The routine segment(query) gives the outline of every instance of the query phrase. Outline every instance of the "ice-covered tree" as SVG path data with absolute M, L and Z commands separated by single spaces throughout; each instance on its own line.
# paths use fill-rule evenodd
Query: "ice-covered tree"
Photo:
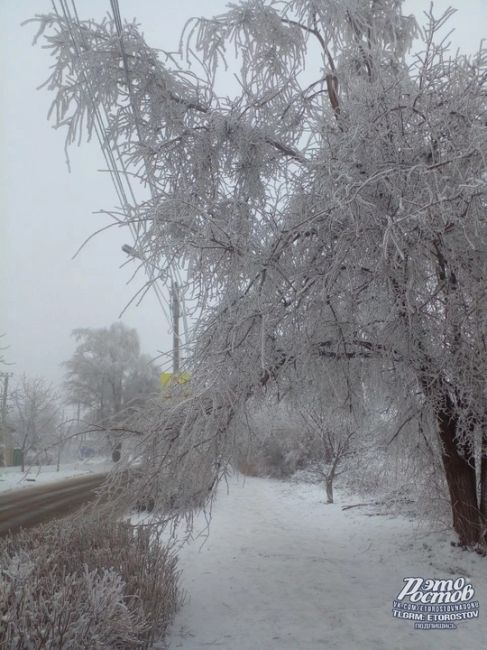
M 66 127 L 68 145 L 93 132 L 100 110 L 109 116 L 105 142 L 119 152 L 124 165 L 150 188 L 150 197 L 118 207 L 128 225 L 137 224 L 135 247 L 163 273 L 174 258 L 188 271 L 187 281 L 200 317 L 192 335 L 192 396 L 150 428 L 147 438 L 158 479 L 183 483 L 191 475 L 194 490 L 210 495 L 230 454 L 229 423 L 251 394 L 256 398 L 274 381 L 284 390 L 298 390 L 304 379 L 335 373 L 351 380 L 347 400 L 354 408 L 356 378 L 373 376 L 392 401 L 408 396 L 435 419 L 451 501 L 453 525 L 463 545 L 482 541 L 487 513 L 486 314 L 487 231 L 486 226 L 486 50 L 469 57 L 449 52 L 441 31 L 452 11 L 437 19 L 429 12 L 421 31 L 413 17 L 402 15 L 400 0 L 250 0 L 231 5 L 224 15 L 190 22 L 184 31 L 182 60 L 152 49 L 145 42 L 136 24 L 77 22 L 55 14 L 39 18 L 55 63 L 47 85 L 55 94 L 52 115 L 57 126 Z M 227 52 L 239 62 L 238 93 L 230 98 L 221 90 Z M 476 479 L 483 484 L 479 500 Z
M 19 379 L 12 392 L 10 419 L 9 423 L 13 431 L 13 437 L 16 445 L 22 452 L 21 472 L 25 470 L 26 457 L 29 452 L 35 455 L 37 463 L 44 462 L 43 451 L 47 450 L 47 455 L 57 442 L 57 429 L 60 417 L 59 401 L 53 387 L 43 379 L 38 377 L 31 378 L 24 374 Z
M 336 408 L 336 404 L 330 403 L 329 396 L 325 394 L 319 394 L 312 397 L 302 404 L 300 411 L 305 427 L 309 432 L 313 446 L 317 449 L 320 456 L 317 468 L 323 479 L 326 491 L 327 503 L 334 503 L 334 488 L 335 480 L 343 473 L 344 462 L 354 451 L 354 443 L 357 438 L 359 424 L 355 420 L 352 414 Z
M 135 329 L 129 328 L 122 323 L 114 323 L 108 328 L 93 329 L 89 328 L 75 329 L 73 335 L 77 344 L 73 355 L 65 364 L 67 370 L 65 385 L 68 403 L 79 405 L 94 423 L 113 421 L 121 417 L 122 412 L 135 403 L 150 398 L 159 386 L 159 373 L 146 355 L 141 354 L 138 336 Z

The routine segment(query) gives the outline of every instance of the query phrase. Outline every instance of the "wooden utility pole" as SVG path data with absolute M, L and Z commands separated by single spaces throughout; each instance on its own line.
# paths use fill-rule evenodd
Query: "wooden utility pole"
M 172 287 L 172 304 L 173 326 L 173 374 L 175 380 L 180 373 L 180 331 L 179 329 L 180 313 L 179 292 L 177 283 L 173 280 Z
M 0 439 L 0 466 L 5 466 L 5 454 L 7 438 L 7 404 L 8 388 L 9 378 L 12 373 L 5 372 L 0 374 L 3 379 L 3 388 L 1 410 Z

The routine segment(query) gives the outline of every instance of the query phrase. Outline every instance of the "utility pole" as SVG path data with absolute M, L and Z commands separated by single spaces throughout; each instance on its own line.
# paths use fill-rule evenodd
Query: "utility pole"
M 173 342 L 173 373 L 174 377 L 180 373 L 180 331 L 179 327 L 180 315 L 180 300 L 177 282 L 173 280 L 171 286 L 169 301 L 169 311 L 172 318 Z M 165 316 L 169 321 L 169 315 L 165 309 L 163 300 L 154 277 L 154 272 L 158 269 L 151 265 L 149 276 L 150 280 L 158 301 L 162 309 Z M 139 259 L 147 269 L 148 263 L 140 252 L 132 246 L 128 244 L 123 244 L 121 250 L 134 259 Z
M 172 286 L 172 304 L 173 326 L 173 376 L 176 381 L 180 371 L 180 334 L 179 327 L 180 315 L 179 292 L 177 282 L 173 281 Z
M 8 388 L 9 378 L 13 373 L 3 372 L 0 375 L 3 379 L 3 388 L 1 410 L 0 449 L 0 465 L 5 467 L 5 454 L 7 434 L 7 404 Z

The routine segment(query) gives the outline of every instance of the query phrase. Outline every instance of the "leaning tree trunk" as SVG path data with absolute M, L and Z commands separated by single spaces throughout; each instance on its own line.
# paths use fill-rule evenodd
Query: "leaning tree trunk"
M 475 467 L 461 454 L 457 444 L 457 436 L 458 418 L 453 412 L 453 408 L 444 408 L 437 413 L 437 418 L 439 434 L 442 444 L 442 459 L 449 492 L 453 523 L 453 527 L 459 538 L 460 544 L 464 546 L 473 546 L 479 542 L 480 532 L 480 512 L 477 499 Z M 451 401 L 446 398 L 446 405 Z
M 431 382 L 426 371 L 434 366 L 428 358 L 427 362 L 419 377 L 425 396 L 432 402 L 435 413 L 442 450 L 442 461 L 449 493 L 453 528 L 458 536 L 459 542 L 462 546 L 474 546 L 481 542 L 481 517 L 477 493 L 475 462 L 470 462 L 466 454 L 462 454 L 458 444 L 459 424 L 459 418 L 447 388 L 440 376 L 435 382 Z
M 326 493 L 327 499 L 327 503 L 331 504 L 334 502 L 333 487 L 333 477 L 327 476 L 325 480 Z
M 487 547 L 487 430 L 482 431 L 480 467 L 480 514 L 483 533 L 481 536 L 483 537 L 483 542 Z
M 327 499 L 327 503 L 331 504 L 334 503 L 333 485 L 335 477 L 337 473 L 338 466 L 342 457 L 340 450 L 336 450 L 332 466 L 328 472 L 325 477 L 325 484 Z

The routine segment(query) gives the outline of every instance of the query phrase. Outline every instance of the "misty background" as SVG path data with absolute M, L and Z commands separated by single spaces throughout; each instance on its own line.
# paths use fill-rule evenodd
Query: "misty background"
M 135 265 L 124 265 L 128 257 L 120 248 L 125 243 L 132 244 L 128 230 L 113 227 L 92 238 L 75 259 L 74 253 L 92 233 L 110 223 L 109 218 L 95 211 L 115 208 L 117 199 L 108 174 L 100 171 L 105 165 L 97 140 L 70 151 L 71 174 L 66 165 L 63 132 L 53 130 L 46 117 L 53 97 L 46 89 L 35 90 L 49 75 L 50 57 L 39 45 L 31 47 L 36 28 L 32 23 L 21 27 L 20 23 L 51 8 L 50 0 L 0 0 L 0 55 L 2 99 L 0 109 L 1 155 L 0 197 L 0 333 L 6 333 L 1 344 L 9 346 L 5 356 L 15 374 L 39 375 L 57 384 L 62 380 L 64 370 L 60 364 L 71 356 L 75 345 L 70 336 L 71 330 L 80 327 L 100 328 L 108 326 L 117 319 L 145 280 L 140 273 L 129 283 Z M 210 16 L 224 11 L 228 0 L 179 0 L 175 2 L 156 0 L 120 0 L 122 19 L 137 18 L 151 46 L 173 51 L 178 50 L 181 31 L 189 17 L 200 15 Z M 172 341 L 170 326 L 153 294 L 149 292 L 139 306 L 131 303 L 121 320 L 138 331 L 142 350 L 153 357 L 170 350 Z M 487 12 L 485 0 L 464 0 L 451 3 L 441 0 L 434 3 L 438 13 L 452 5 L 460 9 L 453 20 L 456 29 L 452 37 L 452 49 L 474 52 L 482 38 Z M 77 3 L 81 19 L 100 18 L 109 11 L 109 0 L 83 0 Z M 406 0 L 403 11 L 420 17 L 430 3 L 424 0 Z

